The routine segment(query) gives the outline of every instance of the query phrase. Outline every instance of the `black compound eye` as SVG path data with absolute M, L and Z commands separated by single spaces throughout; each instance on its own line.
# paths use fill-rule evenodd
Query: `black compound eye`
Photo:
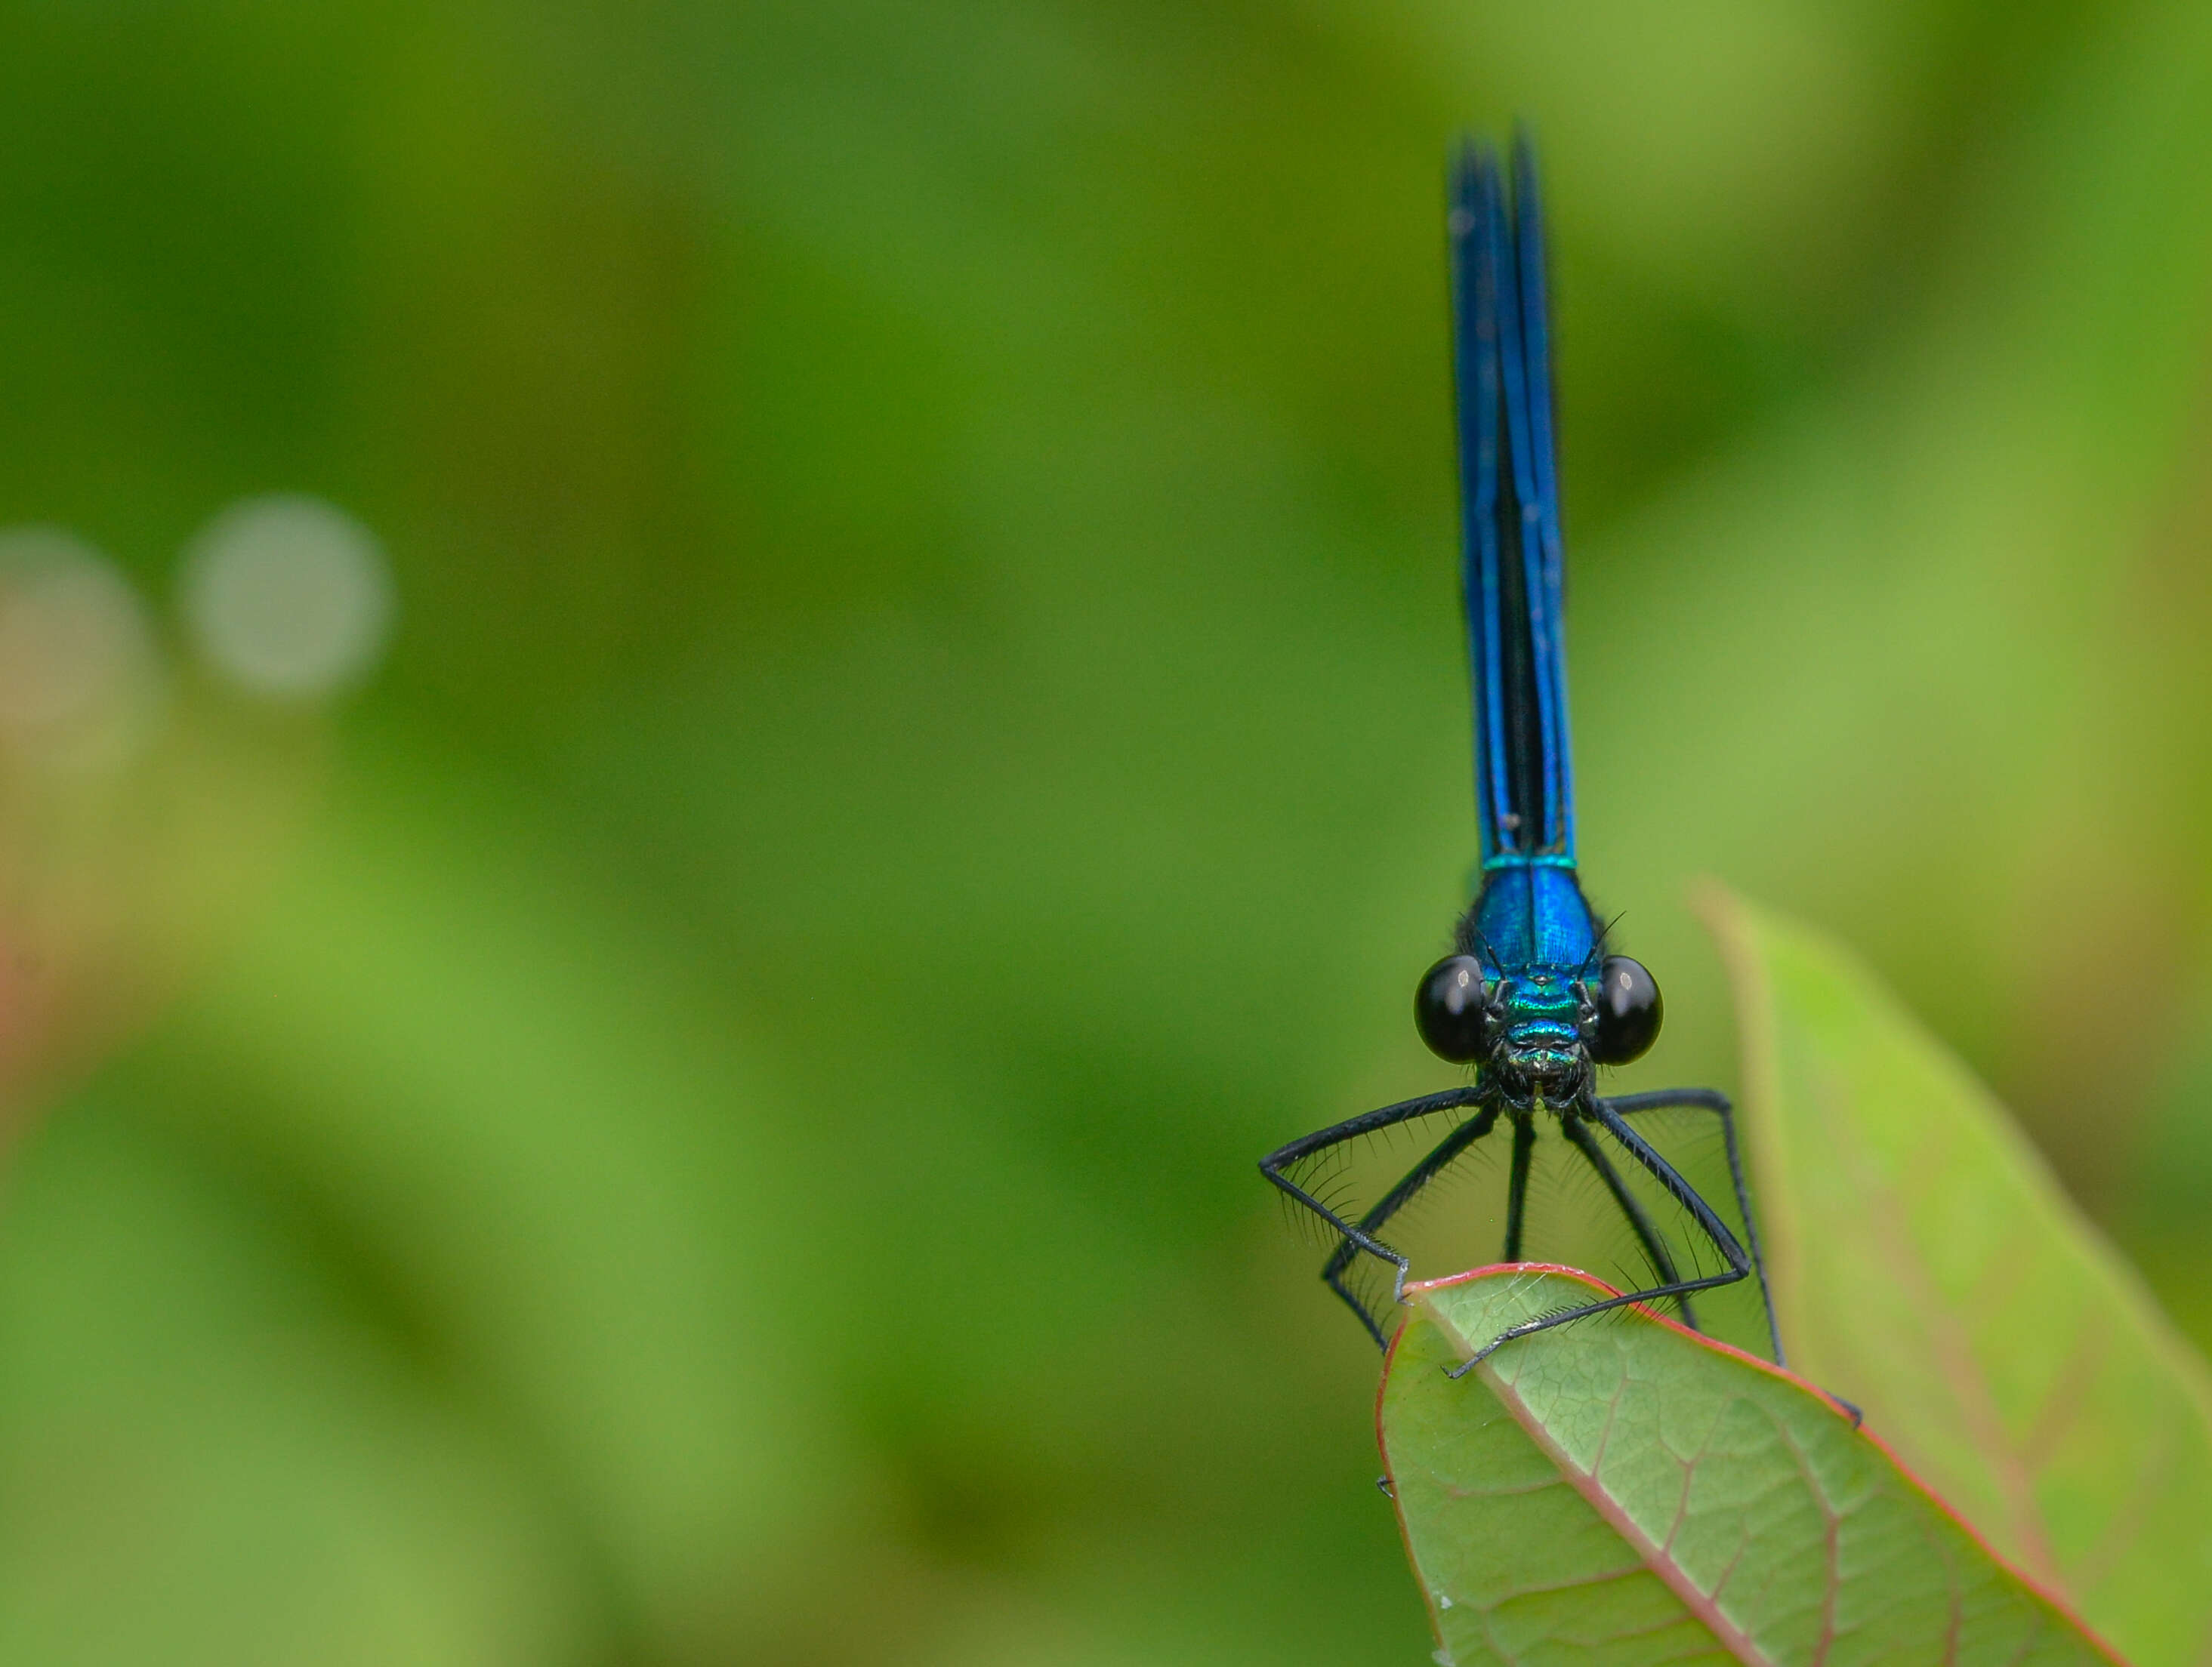
M 1470 955 L 1453 955 L 1437 962 L 1424 975 L 1416 991 L 1415 1012 L 1417 1027 L 1425 1044 L 1443 1059 L 1459 1064 L 1472 1063 L 1483 1056 L 1486 1006 L 1484 980 L 1479 963 Z
M 1625 956 L 1612 956 L 1604 961 L 1593 993 L 1596 1012 L 1595 1030 L 1588 1049 L 1592 1060 L 1609 1066 L 1626 1064 L 1641 1056 L 1652 1046 L 1661 1029 L 1664 1007 L 1655 979 L 1641 963 Z

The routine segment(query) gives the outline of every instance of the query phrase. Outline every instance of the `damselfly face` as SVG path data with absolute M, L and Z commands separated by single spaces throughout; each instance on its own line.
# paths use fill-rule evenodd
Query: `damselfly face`
M 1530 968 L 1515 972 L 1497 971 L 1490 981 L 1497 1015 L 1497 1040 L 1487 1063 L 1499 1076 L 1510 1099 L 1540 1097 L 1547 1104 L 1559 1105 L 1572 1098 L 1590 1076 L 1589 1040 L 1597 1012 L 1583 979 L 1554 968 Z

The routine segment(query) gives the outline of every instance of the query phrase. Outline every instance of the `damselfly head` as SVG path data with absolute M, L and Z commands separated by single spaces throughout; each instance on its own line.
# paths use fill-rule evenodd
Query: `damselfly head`
M 1656 980 L 1642 964 L 1626 956 L 1605 957 L 1593 977 L 1576 977 L 1543 967 L 1510 973 L 1486 967 L 1477 955 L 1448 955 L 1427 970 L 1418 985 L 1414 1006 L 1417 1030 L 1430 1050 L 1452 1064 L 1481 1064 L 1502 1076 L 1516 1100 L 1535 1093 L 1558 1101 L 1588 1076 L 1590 1066 L 1626 1064 L 1649 1050 L 1661 1029 L 1664 1008 Z

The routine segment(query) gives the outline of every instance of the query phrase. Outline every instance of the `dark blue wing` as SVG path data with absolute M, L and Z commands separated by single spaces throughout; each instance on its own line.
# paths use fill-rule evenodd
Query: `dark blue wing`
M 1564 659 L 1562 549 L 1558 509 L 1547 285 L 1540 208 L 1528 144 L 1516 137 L 1510 204 L 1493 154 L 1474 142 L 1463 145 L 1454 167 L 1450 220 L 1460 439 L 1464 516 L 1462 569 L 1474 694 L 1477 796 L 1484 861 L 1490 865 L 1539 860 L 1572 865 L 1574 827 Z

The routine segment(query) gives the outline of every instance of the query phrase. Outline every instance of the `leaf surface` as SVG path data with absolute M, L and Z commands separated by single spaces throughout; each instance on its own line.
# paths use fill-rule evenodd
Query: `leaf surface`
M 1714 892 L 1705 903 L 1737 989 L 1759 1201 L 1785 1344 L 1798 1371 L 1860 1403 L 1872 1428 L 2008 1557 L 2061 1593 L 2138 1667 L 2182 1667 L 2212 1655 L 2212 1394 L 2201 1361 L 2172 1330 L 2139 1279 L 2076 1209 L 1988 1091 L 1854 959 L 1820 937 Z
M 1997 1559 L 1830 1399 L 1802 1381 L 1638 1308 L 1511 1343 L 1462 1380 L 1444 1373 L 1514 1322 L 1611 1292 L 1569 1270 L 1513 1265 L 1408 1288 L 1415 1305 L 1391 1348 L 1377 1411 L 1383 1452 L 1409 1552 L 1425 1594 L 1444 1667 L 1700 1667 L 1735 1663 L 1815 1667 L 1898 1663 L 2041 1667 L 2116 1660 L 2052 1600 Z

